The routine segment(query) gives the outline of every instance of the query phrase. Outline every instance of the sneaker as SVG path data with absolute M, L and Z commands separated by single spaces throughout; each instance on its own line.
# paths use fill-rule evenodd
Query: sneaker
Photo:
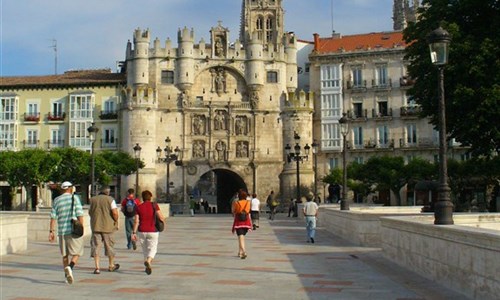
M 67 283 L 70 284 L 72 284 L 74 280 L 71 267 L 70 266 L 66 266 L 64 270 Z
M 137 249 L 137 245 L 135 241 L 132 242 L 132 247 L 134 251 Z
M 113 272 L 117 271 L 120 267 L 120 265 L 118 264 L 114 264 L 114 265 L 109 267 L 108 270 L 109 272 Z
M 311 243 L 315 243 L 314 237 L 313 239 L 311 236 L 310 241 L 311 239 Z
M 152 273 L 152 268 L 150 263 L 146 261 L 145 260 L 144 264 L 146 268 L 145 269 L 146 274 L 149 275 Z

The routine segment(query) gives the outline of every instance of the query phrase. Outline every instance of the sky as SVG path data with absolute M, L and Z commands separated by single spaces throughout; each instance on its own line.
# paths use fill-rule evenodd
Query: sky
M 229 29 L 230 41 L 234 42 L 239 36 L 239 30 L 242 0 L 0 0 L 0 76 L 34 76 L 60 74 L 68 70 L 109 68 L 115 72 L 117 61 L 124 61 L 127 41 L 133 39 L 133 33 L 136 28 L 149 29 L 153 40 L 158 37 L 163 46 L 166 39 L 170 38 L 176 48 L 178 29 L 184 27 L 193 28 L 196 44 L 202 37 L 209 42 L 209 30 L 221 21 L 223 26 Z M 323 37 L 331 36 L 332 29 L 343 35 L 392 30 L 392 10 L 393 0 L 283 0 L 285 13 L 285 31 L 294 31 L 299 39 L 312 41 L 314 32 Z

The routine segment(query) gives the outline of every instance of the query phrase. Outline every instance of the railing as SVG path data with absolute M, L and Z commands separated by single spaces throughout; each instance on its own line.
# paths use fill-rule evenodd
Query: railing
M 401 109 L 400 113 L 401 117 L 416 117 L 422 112 L 422 108 L 419 106 L 403 106 L 405 107 L 401 107 Z
M 367 119 L 368 115 L 368 110 L 366 109 L 364 109 L 360 111 L 356 111 L 348 110 L 347 112 L 347 116 L 351 119 L 355 121 L 362 119 Z
M 24 148 L 38 148 L 40 143 L 40 141 L 38 140 L 24 140 L 21 142 Z
M 24 121 L 27 122 L 39 122 L 40 120 L 40 113 L 24 113 Z
M 48 149 L 55 148 L 60 148 L 65 146 L 65 141 L 63 140 L 47 140 L 47 147 Z
M 372 86 L 374 89 L 381 90 L 387 90 L 391 88 L 392 86 L 392 79 L 390 78 L 388 78 L 386 82 L 381 82 L 375 79 L 372 79 Z
M 102 120 L 114 120 L 118 119 L 118 112 L 114 111 L 115 112 L 109 111 L 101 111 L 99 118 Z
M 61 121 L 65 120 L 66 116 L 66 113 L 55 113 L 57 114 L 52 113 L 48 113 L 47 117 L 48 121 Z
M 101 139 L 101 148 L 106 149 L 116 149 L 118 146 L 118 139 L 116 138 L 106 141 L 105 139 Z
M 347 81 L 346 84 L 346 89 L 352 90 L 355 91 L 363 91 L 367 89 L 367 80 L 362 80 L 361 82 Z
M 400 79 L 400 86 L 403 87 L 409 87 L 414 85 L 415 83 L 415 79 L 414 79 L 409 76 L 402 76 Z
M 393 115 L 393 113 L 392 108 L 390 108 L 386 111 L 385 110 L 379 111 L 375 110 L 377 109 L 372 109 L 372 117 L 375 118 L 383 118 L 392 117 Z

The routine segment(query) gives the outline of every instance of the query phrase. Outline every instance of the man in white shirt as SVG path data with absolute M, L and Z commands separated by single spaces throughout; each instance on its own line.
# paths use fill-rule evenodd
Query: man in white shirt
M 303 213 L 305 217 L 306 222 L 306 226 L 307 236 L 308 238 L 307 242 L 315 243 L 314 237 L 315 238 L 316 221 L 318 214 L 318 205 L 314 202 L 312 201 L 313 197 L 311 196 L 307 196 L 307 202 L 304 204 Z
M 255 193 L 252 194 L 251 205 L 251 211 L 250 211 L 253 228 L 253 230 L 255 230 L 260 227 L 259 226 L 260 205 L 260 201 Z

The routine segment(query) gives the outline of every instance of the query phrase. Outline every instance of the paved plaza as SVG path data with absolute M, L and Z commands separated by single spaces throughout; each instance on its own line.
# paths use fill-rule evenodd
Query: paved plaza
M 94 267 L 93 261 L 90 257 L 90 243 L 86 241 L 85 254 L 74 269 L 75 282 L 71 285 L 65 284 L 59 251 L 56 243 L 30 242 L 26 253 L 1 256 L 0 298 L 4 300 L 39 299 L 198 299 L 371 299 L 399 299 L 403 300 L 432 299 L 467 299 L 458 294 L 435 284 L 382 258 L 380 249 L 354 246 L 319 228 L 315 244 L 307 243 L 302 220 L 279 214 L 275 221 L 261 220 L 261 227 L 247 235 L 247 258 L 243 260 L 237 257 L 237 240 L 230 230 L 232 219 L 229 215 L 174 216 L 168 219 L 166 232 L 161 233 L 158 253 L 153 265 L 153 273 L 149 276 L 144 273 L 142 251 L 127 250 L 123 228 L 116 235 L 117 261 L 122 267 L 116 272 L 107 272 L 107 258 L 101 261 L 101 275 L 92 274 Z

